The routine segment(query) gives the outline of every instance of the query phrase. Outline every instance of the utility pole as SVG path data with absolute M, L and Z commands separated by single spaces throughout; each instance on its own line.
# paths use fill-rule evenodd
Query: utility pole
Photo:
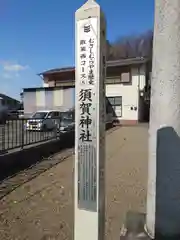
M 146 223 L 146 229 L 150 236 L 153 238 L 160 236 L 167 237 L 174 237 L 171 239 L 180 239 L 180 0 L 155 0 L 155 14 L 154 33 L 153 56 L 153 62 L 151 86 L 150 128 L 149 129 L 149 151 L 148 174 L 147 210 Z
M 106 30 L 105 19 L 99 5 L 93 0 L 88 0 L 81 8 L 77 10 L 75 15 L 76 33 L 75 37 L 76 41 L 75 48 L 76 46 L 76 74 L 75 78 L 76 96 L 76 104 L 75 111 L 76 116 L 75 139 L 75 168 L 74 187 L 75 191 L 74 204 L 75 213 L 74 222 L 74 240 L 104 240 L 105 218 L 105 135 L 105 92 L 106 58 L 105 52 L 106 46 Z

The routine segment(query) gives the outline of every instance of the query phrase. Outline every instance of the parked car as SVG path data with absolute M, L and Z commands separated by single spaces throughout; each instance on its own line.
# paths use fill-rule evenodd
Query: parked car
M 72 110 L 61 113 L 61 117 L 60 128 L 59 127 L 60 131 L 60 132 L 64 133 L 70 131 L 74 131 L 75 129 L 75 112 L 74 110 L 70 111 Z
M 61 124 L 60 123 L 61 112 L 59 111 L 50 110 L 46 110 L 42 111 L 38 111 L 34 113 L 30 119 L 28 119 L 25 125 L 25 129 L 29 131 L 47 131 L 52 130 L 56 128 L 57 128 L 57 124 Z
M 59 129 L 61 133 L 64 133 L 68 131 L 75 131 L 75 110 L 73 109 L 71 110 L 67 110 L 69 111 L 63 112 L 61 114 L 61 120 Z M 106 124 L 106 127 L 109 128 L 113 126 L 113 113 L 112 108 L 107 99 L 106 102 L 106 116 L 105 120 Z

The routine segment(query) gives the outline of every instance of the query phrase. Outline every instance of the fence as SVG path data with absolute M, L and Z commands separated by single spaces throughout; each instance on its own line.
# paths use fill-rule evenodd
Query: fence
M 28 119 L 15 119 L 13 120 L 8 120 L 5 124 L 1 124 L 0 127 L 0 154 L 6 153 L 11 150 L 16 149 L 22 149 L 26 146 L 36 144 L 43 142 L 48 141 L 59 138 L 60 137 L 60 133 L 59 128 L 60 130 L 61 121 L 56 119 L 48 119 L 49 122 L 45 124 L 42 124 L 42 120 L 34 119 L 36 120 Z

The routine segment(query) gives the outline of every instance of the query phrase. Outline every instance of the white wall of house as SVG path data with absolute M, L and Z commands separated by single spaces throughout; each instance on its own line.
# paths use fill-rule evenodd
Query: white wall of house
M 44 88 L 49 87 L 49 83 L 47 83 L 43 81 L 43 84 L 42 84 Z
M 142 67 L 137 68 L 133 68 L 131 69 L 132 83 L 130 84 L 121 84 L 123 83 L 117 84 L 106 84 L 106 96 L 109 97 L 118 97 L 118 96 L 122 97 L 122 106 L 120 107 L 116 107 L 115 111 L 116 115 L 119 120 L 130 121 L 139 121 L 140 111 L 142 111 L 140 102 L 139 91 L 143 89 L 146 83 L 146 79 L 145 75 L 146 72 L 145 65 L 140 66 Z
M 34 112 L 36 111 L 47 110 L 59 110 L 64 111 L 75 106 L 75 89 L 74 87 L 66 88 L 64 89 L 60 87 L 57 87 L 53 89 L 43 88 L 25 89 L 24 90 L 24 96 L 23 100 L 24 104 L 24 112 L 26 115 L 30 115 Z
M 50 87 L 49 81 L 47 80 L 49 80 L 48 77 L 44 77 L 42 81 L 42 87 L 47 88 L 45 87 Z
M 114 107 L 116 116 L 115 118 L 122 121 L 129 121 L 136 122 L 142 118 L 143 105 L 142 100 L 140 97 L 140 90 L 143 90 L 146 84 L 146 66 L 147 65 L 143 64 L 141 66 L 137 67 L 132 67 L 131 70 L 131 76 L 132 78 L 131 83 L 127 84 L 119 83 L 110 84 L 106 83 L 106 97 L 110 98 L 115 97 L 119 97 L 118 102 L 121 98 L 122 104 Z M 49 87 L 48 81 L 46 78 L 43 83 L 43 87 Z

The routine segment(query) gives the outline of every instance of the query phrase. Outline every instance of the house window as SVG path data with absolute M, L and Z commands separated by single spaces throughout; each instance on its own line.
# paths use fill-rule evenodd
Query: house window
M 110 103 L 113 110 L 113 115 L 116 117 L 122 117 L 122 96 L 114 96 L 112 97 L 108 97 L 109 103 Z

